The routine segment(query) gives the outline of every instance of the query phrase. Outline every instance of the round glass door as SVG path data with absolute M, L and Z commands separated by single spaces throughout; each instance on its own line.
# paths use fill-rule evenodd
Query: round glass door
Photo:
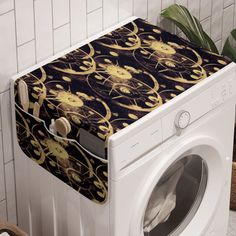
M 182 158 L 170 166 L 161 178 L 155 187 L 150 197 L 145 213 L 143 221 L 143 228 L 144 236 L 163 236 L 172 235 L 170 236 L 178 235 L 182 232 L 192 219 L 197 211 L 203 198 L 206 188 L 208 176 L 208 170 L 205 162 L 199 155 L 189 155 Z

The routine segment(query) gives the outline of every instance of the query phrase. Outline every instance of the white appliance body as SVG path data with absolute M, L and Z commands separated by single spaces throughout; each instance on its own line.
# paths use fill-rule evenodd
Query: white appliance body
M 229 207 L 231 168 L 236 95 L 235 64 L 231 64 L 178 96 L 111 137 L 108 144 L 109 176 L 109 196 L 107 202 L 102 205 L 96 204 L 84 197 L 33 162 L 21 150 L 17 141 L 15 127 L 14 129 L 14 149 L 16 172 L 18 219 L 19 226 L 28 232 L 30 236 L 144 236 L 143 225 L 145 211 L 151 195 L 156 185 L 171 165 L 183 157 L 194 155 L 199 156 L 206 165 L 207 179 L 206 188 L 196 211 L 192 217 L 177 235 L 184 236 L 206 236 L 210 235 L 219 236 L 226 235 Z M 188 115 L 187 119 L 177 120 L 181 111 L 186 111 Z M 175 129 L 178 121 L 183 122 L 187 127 L 182 130 Z M 15 123 L 13 110 L 13 128 Z

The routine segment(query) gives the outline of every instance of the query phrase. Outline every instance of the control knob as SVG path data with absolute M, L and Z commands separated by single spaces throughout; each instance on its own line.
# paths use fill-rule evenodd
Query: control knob
M 185 129 L 189 124 L 191 119 L 191 116 L 189 112 L 187 111 L 181 111 L 176 115 L 175 122 L 175 127 L 179 130 Z

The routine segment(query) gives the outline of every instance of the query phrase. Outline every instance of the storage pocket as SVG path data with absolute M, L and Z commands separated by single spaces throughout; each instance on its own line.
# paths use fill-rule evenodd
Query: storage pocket
M 58 136 L 50 132 L 47 127 L 45 122 L 42 120 L 33 116 L 25 111 L 15 103 L 16 121 L 16 127 L 18 142 L 24 154 L 42 167 L 74 189 L 84 196 L 93 201 L 102 204 L 107 200 L 108 194 L 108 161 L 98 157 L 85 149 L 76 141 L 72 139 L 64 138 Z

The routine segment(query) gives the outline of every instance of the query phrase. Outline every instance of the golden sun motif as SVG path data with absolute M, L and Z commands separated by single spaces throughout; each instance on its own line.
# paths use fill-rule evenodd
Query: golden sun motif
M 117 78 L 123 80 L 128 80 L 132 78 L 132 77 L 131 73 L 127 70 L 119 66 L 115 65 L 108 65 L 106 68 L 106 72 L 112 76 L 113 78 Z
M 153 40 L 147 43 L 151 46 L 149 47 L 158 53 L 163 54 L 165 54 L 172 55 L 176 53 L 176 50 L 174 48 L 167 44 L 160 41 Z
M 59 101 L 60 102 L 65 105 L 70 105 L 68 106 L 79 108 L 83 106 L 84 104 L 81 98 L 78 96 L 67 91 L 59 91 L 59 93 L 58 91 L 55 99 Z
M 57 142 L 51 139 L 47 139 L 45 140 L 44 141 L 46 146 L 48 147 L 49 153 L 57 158 L 61 159 L 62 160 L 68 160 L 69 156 L 66 150 Z

